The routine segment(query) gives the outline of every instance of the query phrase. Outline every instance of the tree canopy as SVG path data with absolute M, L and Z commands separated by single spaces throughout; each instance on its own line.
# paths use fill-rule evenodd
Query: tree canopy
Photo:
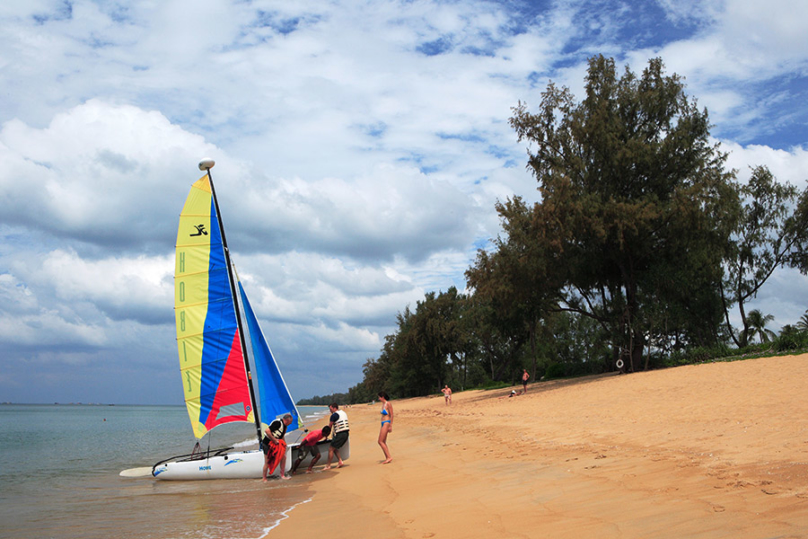
M 590 58 L 583 100 L 577 101 L 568 89 L 549 83 L 535 112 L 520 100 L 509 119 L 519 141 L 527 144 L 527 167 L 536 178 L 540 200 L 531 204 L 518 194 L 495 205 L 503 229 L 487 249 L 481 249 L 466 272 L 467 290 L 463 294 L 453 287 L 445 292 L 430 292 L 411 310 L 409 305 L 398 316 L 396 333 L 387 336 L 379 357 L 366 360 L 363 381 L 348 391 L 352 403 L 373 399 L 381 389 L 399 398 L 437 393 L 445 384 L 462 388 L 517 382 L 522 368 L 531 369 L 532 379 L 607 371 L 619 368 L 632 372 L 660 365 L 681 352 L 706 347 L 744 346 L 753 336 L 768 342 L 774 335 L 766 326 L 773 317 L 745 307 L 779 266 L 790 265 L 808 273 L 808 192 L 778 182 L 765 167 L 755 167 L 748 183 L 739 183 L 735 171 L 725 169 L 726 156 L 711 139 L 708 112 L 687 96 L 680 76 L 665 74 L 662 59 L 651 59 L 639 77 L 627 67 L 619 75 L 613 60 L 600 56 Z M 738 331 L 730 323 L 730 310 L 738 307 L 742 326 Z M 798 326 L 790 327 L 792 343 L 807 342 Z
M 678 76 L 665 76 L 661 59 L 652 59 L 639 78 L 627 68 L 619 79 L 613 61 L 600 56 L 590 59 L 585 99 L 578 104 L 567 89 L 550 84 L 536 113 L 530 113 L 522 102 L 515 108 L 511 123 L 520 139 L 530 143 L 528 165 L 538 181 L 542 200 L 532 208 L 542 230 L 537 239 L 552 248 L 566 273 L 565 308 L 595 319 L 608 328 L 616 352 L 625 359 L 630 370 L 639 370 L 646 339 L 656 337 L 658 342 L 673 336 L 661 334 L 663 318 L 653 307 L 662 301 L 714 328 L 718 309 L 695 310 L 695 303 L 710 303 L 697 296 L 680 294 L 682 284 L 710 285 L 721 279 L 721 257 L 737 213 L 738 197 L 732 174 L 724 171 L 725 154 L 710 142 L 708 114 L 687 97 Z M 716 337 L 680 327 L 675 340 L 702 341 Z

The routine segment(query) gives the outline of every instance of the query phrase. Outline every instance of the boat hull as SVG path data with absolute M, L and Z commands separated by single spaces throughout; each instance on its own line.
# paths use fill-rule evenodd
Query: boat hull
M 153 477 L 160 480 L 201 480 L 224 479 L 259 479 L 263 477 L 264 454 L 258 450 L 251 451 L 236 451 L 195 460 L 186 460 L 165 462 L 155 466 L 152 471 Z M 284 471 L 289 472 L 294 461 L 299 455 L 299 446 L 296 444 L 289 447 L 285 456 Z M 325 464 L 330 441 L 324 441 L 317 444 L 322 455 L 317 464 Z M 340 450 L 340 454 L 343 460 L 349 458 L 350 454 L 349 441 Z M 308 466 L 311 460 L 311 456 L 307 455 L 300 467 Z M 279 466 L 272 475 L 277 477 L 280 473 Z

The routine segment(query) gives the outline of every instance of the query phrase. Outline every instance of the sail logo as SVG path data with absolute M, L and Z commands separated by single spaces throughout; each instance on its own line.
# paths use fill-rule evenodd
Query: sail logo
M 225 463 L 225 466 L 227 466 L 231 464 L 234 464 L 242 462 L 242 459 L 232 459 Z
M 207 465 L 209 466 L 201 466 L 199 467 L 199 471 L 209 471 L 211 470 L 211 466 Z
M 196 233 L 192 234 L 190 234 L 190 237 L 206 235 L 208 235 L 208 233 L 205 229 L 205 225 L 203 224 L 199 224 L 201 225 L 193 225 L 196 230 Z

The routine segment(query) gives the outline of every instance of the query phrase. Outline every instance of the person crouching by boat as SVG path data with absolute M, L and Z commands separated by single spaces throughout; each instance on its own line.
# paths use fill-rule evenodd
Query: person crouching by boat
M 326 470 L 331 469 L 331 463 L 335 454 L 338 460 L 338 468 L 343 467 L 343 461 L 340 456 L 339 450 L 347 441 L 349 437 L 349 427 L 347 414 L 343 411 L 339 410 L 339 406 L 336 402 L 328 406 L 331 413 L 329 426 L 333 433 L 333 437 L 329 449 L 327 464 L 324 469 Z
M 327 439 L 331 431 L 330 426 L 324 426 L 322 429 L 314 430 L 309 433 L 306 437 L 301 440 L 299 448 L 299 455 L 291 469 L 291 474 L 294 474 L 299 466 L 309 453 L 312 459 L 306 473 L 311 473 L 314 466 L 321 456 L 317 443 L 322 439 Z
M 387 437 L 390 432 L 392 432 L 393 412 L 392 404 L 389 402 L 389 398 L 386 392 L 379 392 L 377 396 L 383 404 L 381 412 L 381 427 L 378 442 L 386 458 L 382 463 L 385 464 L 392 462 L 392 458 L 387 443 Z
M 280 475 L 281 479 L 290 479 L 285 473 L 285 457 L 287 445 L 284 437 L 288 426 L 292 423 L 293 419 L 292 415 L 287 413 L 280 419 L 273 420 L 265 431 L 265 436 L 262 442 L 263 450 L 265 454 L 265 463 L 263 469 L 263 481 L 267 482 L 267 475 L 274 473 L 275 469 L 280 465 Z

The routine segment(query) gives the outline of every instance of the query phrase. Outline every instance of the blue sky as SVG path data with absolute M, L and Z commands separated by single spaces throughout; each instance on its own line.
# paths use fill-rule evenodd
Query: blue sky
M 525 169 L 526 151 L 506 122 L 519 101 L 535 106 L 550 80 L 581 97 L 587 57 L 601 53 L 639 73 L 652 57 L 662 56 L 668 72 L 684 76 L 688 93 L 711 112 L 712 132 L 743 181 L 753 165 L 767 165 L 778 178 L 804 188 L 808 169 L 808 4 L 783 0 L 460 2 L 434 1 L 179 1 L 148 2 L 12 0 L 0 4 L 0 335 L 0 401 L 45 402 L 181 403 L 173 321 L 173 249 L 179 213 L 202 157 L 217 159 L 213 172 L 234 261 L 295 399 L 345 390 L 362 379 L 361 364 L 378 355 L 385 336 L 395 330 L 395 315 L 430 291 L 465 286 L 463 275 L 477 249 L 500 231 L 493 203 L 516 194 L 535 201 L 536 182 Z M 775 316 L 774 329 L 796 321 L 808 307 L 808 278 L 793 271 L 779 271 L 751 305 Z

